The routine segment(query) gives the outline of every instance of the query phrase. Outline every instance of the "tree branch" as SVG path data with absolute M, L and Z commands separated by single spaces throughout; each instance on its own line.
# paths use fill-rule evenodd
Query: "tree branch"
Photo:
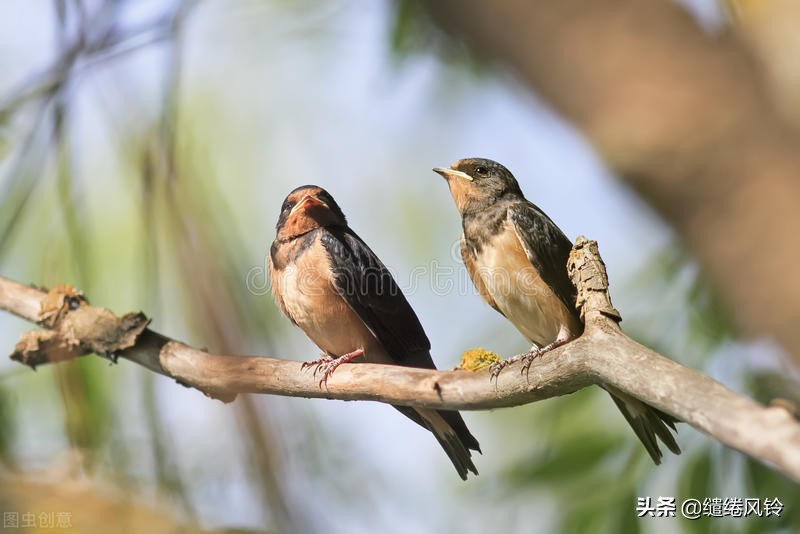
M 71 287 L 59 286 L 48 293 L 0 277 L 0 308 L 48 328 L 26 333 L 11 358 L 33 366 L 76 357 L 91 352 L 128 359 L 228 403 L 239 393 L 260 393 L 345 400 L 364 400 L 441 409 L 476 410 L 520 405 L 571 393 L 595 383 L 623 391 L 691 425 L 724 444 L 770 465 L 796 481 L 800 481 L 800 424 L 786 408 L 762 406 L 735 393 L 702 373 L 685 367 L 654 352 L 627 337 L 618 326 L 619 312 L 611 306 L 605 269 L 594 242 L 579 238 L 572 252 L 568 269 L 578 289 L 578 302 L 587 325 L 583 336 L 535 361 L 526 376 L 516 372 L 520 367 L 512 366 L 491 382 L 488 371 L 439 371 L 375 364 L 344 364 L 336 371 L 322 388 L 311 370 L 303 370 L 297 361 L 261 357 L 213 355 L 147 329 L 143 314 L 129 314 L 117 319 L 109 310 L 93 307 Z

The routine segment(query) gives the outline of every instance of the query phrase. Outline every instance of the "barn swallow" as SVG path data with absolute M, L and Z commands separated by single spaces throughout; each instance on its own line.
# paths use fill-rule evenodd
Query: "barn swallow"
M 488 159 L 473 158 L 456 161 L 451 167 L 432 169 L 445 178 L 462 220 L 461 255 L 472 281 L 483 299 L 512 323 L 534 346 L 526 353 L 499 363 L 492 368 L 492 377 L 496 378 L 499 372 L 510 363 L 522 360 L 522 373 L 527 370 L 533 359 L 580 336 L 584 326 L 576 305 L 576 290 L 567 273 L 567 263 L 572 244 L 566 236 L 542 210 L 526 199 L 512 173 L 501 164 Z M 656 440 L 656 435 L 675 455 L 681 452 L 670 430 L 675 430 L 676 419 L 616 389 L 611 396 L 657 465 L 663 457 Z
M 430 354 L 430 343 L 415 313 L 388 270 L 375 254 L 348 225 L 344 214 L 330 194 L 318 186 L 308 185 L 296 188 L 285 198 L 276 228 L 277 234 L 270 251 L 269 269 L 273 295 L 282 312 L 310 338 L 323 352 L 321 359 L 304 365 L 312 365 L 322 376 L 320 387 L 340 364 L 353 361 L 436 369 Z M 467 480 L 467 471 L 478 474 L 469 449 L 480 452 L 479 443 L 469 431 L 459 412 L 395 406 L 400 412 L 433 433 L 463 479 Z

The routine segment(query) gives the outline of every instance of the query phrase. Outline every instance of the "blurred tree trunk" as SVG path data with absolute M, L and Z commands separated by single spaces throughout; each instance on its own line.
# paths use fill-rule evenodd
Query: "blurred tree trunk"
M 800 124 L 800 70 L 797 59 L 800 55 L 800 3 L 795 0 L 727 0 L 726 4 L 733 20 L 735 29 L 766 69 L 767 81 L 772 94 L 782 114 L 796 126 Z
M 800 247 L 793 244 L 800 232 L 800 137 L 784 120 L 773 101 L 762 70 L 742 43 L 730 35 L 710 36 L 679 5 L 667 0 L 566 0 L 554 1 L 506 0 L 494 3 L 476 0 L 445 0 L 429 5 L 440 26 L 463 37 L 479 51 L 510 65 L 523 80 L 582 130 L 616 172 L 669 221 L 697 257 L 745 331 L 774 336 L 800 363 L 800 286 L 789 270 L 800 264 Z

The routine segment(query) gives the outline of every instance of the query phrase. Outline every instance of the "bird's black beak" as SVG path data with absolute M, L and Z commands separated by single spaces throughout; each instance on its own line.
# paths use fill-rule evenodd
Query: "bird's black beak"
M 327 204 L 316 196 L 307 194 L 291 209 L 290 215 L 301 209 L 306 209 L 310 208 L 314 206 L 322 206 L 328 208 Z
M 448 180 L 453 177 L 462 178 L 471 182 L 473 179 L 471 176 L 461 171 L 458 171 L 450 168 L 434 167 L 432 170 L 442 176 Z

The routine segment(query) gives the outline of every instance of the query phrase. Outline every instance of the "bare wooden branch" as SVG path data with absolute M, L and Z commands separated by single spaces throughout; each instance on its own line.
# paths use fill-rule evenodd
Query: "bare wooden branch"
M 71 335 L 72 357 L 78 357 L 94 346 L 85 339 L 75 339 L 75 325 L 99 317 L 90 338 L 107 340 L 100 350 L 137 363 L 228 403 L 240 393 L 260 393 L 345 400 L 368 400 L 395 404 L 443 409 L 476 410 L 515 406 L 566 394 L 594 384 L 623 391 L 691 425 L 724 444 L 760 460 L 800 482 L 800 423 L 782 406 L 765 407 L 739 395 L 705 375 L 662 356 L 628 338 L 619 327 L 620 316 L 610 303 L 606 274 L 595 243 L 579 237 L 570 259 L 569 270 L 578 288 L 587 327 L 582 337 L 534 361 L 526 375 L 519 373 L 519 366 L 511 366 L 492 382 L 487 371 L 439 371 L 373 364 L 342 364 L 322 388 L 310 369 L 302 370 L 300 362 L 274 358 L 209 354 L 145 328 L 130 342 L 130 323 L 140 313 L 109 321 L 110 312 L 64 297 L 64 287 L 47 293 L 0 277 L 0 307 L 29 321 L 42 324 L 43 315 L 49 318 L 49 341 Z M 13 357 L 24 362 L 45 363 L 51 356 L 47 347 L 36 347 L 23 339 Z M 60 351 L 55 359 L 64 359 Z

